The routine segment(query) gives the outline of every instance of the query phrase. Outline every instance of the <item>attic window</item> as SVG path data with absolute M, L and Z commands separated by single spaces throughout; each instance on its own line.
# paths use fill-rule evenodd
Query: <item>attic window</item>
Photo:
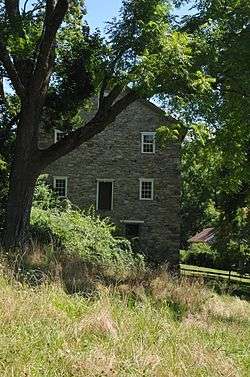
M 54 177 L 53 183 L 53 187 L 55 192 L 59 198 L 66 198 L 67 196 L 67 177 Z
M 54 131 L 54 143 L 58 142 L 59 140 L 63 139 L 66 134 L 66 133 L 60 130 L 56 129 Z
M 141 135 L 141 153 L 147 154 L 151 154 L 155 153 L 155 132 L 142 132 Z

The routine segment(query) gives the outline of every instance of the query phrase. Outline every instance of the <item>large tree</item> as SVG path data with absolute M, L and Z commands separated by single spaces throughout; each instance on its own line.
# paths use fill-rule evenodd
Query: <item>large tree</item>
M 175 0 L 178 5 L 187 3 L 192 7 L 193 13 L 183 17 L 180 23 L 180 28 L 193 35 L 196 41 L 200 40 L 200 48 L 203 52 L 200 56 L 204 71 L 214 79 L 210 93 L 201 93 L 200 97 L 186 103 L 183 113 L 183 118 L 204 123 L 206 137 L 189 145 L 187 140 L 184 146 L 183 174 L 185 187 L 183 191 L 185 204 L 191 204 L 190 210 L 196 212 L 196 220 L 202 220 L 204 212 L 204 206 L 198 209 L 199 203 L 208 203 L 209 199 L 214 200 L 221 211 L 221 222 L 226 226 L 228 235 L 230 227 L 239 209 L 248 205 L 250 200 L 250 171 L 249 167 L 250 159 L 250 57 L 250 2 L 246 0 Z M 189 221 L 191 213 L 186 212 L 186 217 Z M 193 160 L 187 153 L 194 153 Z M 202 136 L 197 132 L 198 139 Z M 197 131 L 202 130 L 198 126 Z
M 1 84 L 1 100 L 4 105 L 4 116 L 0 118 L 2 133 L 8 135 L 10 130 L 15 131 L 15 143 L 10 175 L 6 219 L 5 245 L 9 247 L 23 244 L 27 235 L 34 188 L 38 176 L 47 165 L 70 152 L 106 128 L 106 126 L 115 120 L 116 116 L 134 101 L 141 97 L 148 98 L 159 93 L 165 98 L 186 98 L 200 89 L 204 91 L 209 85 L 209 77 L 199 68 L 199 44 L 184 31 L 180 33 L 172 24 L 169 1 L 159 0 L 124 0 L 119 19 L 112 21 L 109 25 L 106 40 L 102 39 L 97 32 L 91 33 L 84 20 L 85 10 L 82 0 L 41 0 L 30 3 L 26 1 L 21 8 L 19 0 L 0 0 L 0 81 L 8 82 L 14 92 L 15 112 Z M 43 150 L 39 149 L 39 131 L 42 124 L 67 130 L 67 136 L 58 142 Z M 81 118 L 82 109 L 86 107 L 93 96 L 98 96 L 98 108 L 93 118 L 85 122 Z

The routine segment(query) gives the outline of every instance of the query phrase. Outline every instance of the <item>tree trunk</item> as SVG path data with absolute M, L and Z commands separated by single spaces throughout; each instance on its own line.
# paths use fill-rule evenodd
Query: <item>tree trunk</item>
M 6 214 L 5 232 L 4 239 L 4 247 L 7 249 L 18 247 L 23 247 L 27 239 L 33 195 L 37 178 L 41 170 L 41 164 L 39 161 L 39 151 L 37 145 L 37 136 L 38 130 L 37 123 L 39 116 L 39 107 L 29 102 L 21 112 L 20 119 L 17 130 L 15 151 L 11 169 L 9 185 L 9 190 Z
M 27 166 L 19 163 L 13 169 L 11 173 L 9 192 L 6 214 L 6 231 L 4 241 L 4 245 L 6 249 L 17 247 L 23 247 L 27 239 L 29 222 L 33 196 L 37 175 L 31 172 Z

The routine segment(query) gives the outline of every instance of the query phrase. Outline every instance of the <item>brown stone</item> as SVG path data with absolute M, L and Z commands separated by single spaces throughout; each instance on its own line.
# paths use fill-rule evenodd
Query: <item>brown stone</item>
M 100 211 L 100 216 L 109 216 L 117 226 L 120 234 L 125 235 L 125 225 L 123 221 L 135 221 L 139 222 L 140 231 L 139 244 L 140 249 L 153 260 L 166 261 L 172 264 L 177 264 L 179 257 L 179 244 L 180 222 L 179 208 L 180 204 L 180 145 L 176 143 L 169 144 L 163 151 L 156 144 L 156 150 L 154 154 L 141 154 L 141 132 L 155 131 L 161 125 L 166 123 L 166 119 L 160 109 L 148 102 L 140 100 L 131 105 L 119 115 L 114 123 L 101 133 L 69 154 L 50 165 L 46 170 L 51 180 L 53 176 L 64 176 L 68 178 L 68 197 L 72 203 L 83 209 L 93 206 L 96 208 L 97 187 L 97 179 L 114 179 L 113 206 L 113 211 Z M 154 200 L 139 200 L 139 182 L 140 178 L 154 178 Z M 42 140 L 41 145 L 47 145 L 54 142 L 54 136 L 52 132 L 46 136 L 46 140 Z

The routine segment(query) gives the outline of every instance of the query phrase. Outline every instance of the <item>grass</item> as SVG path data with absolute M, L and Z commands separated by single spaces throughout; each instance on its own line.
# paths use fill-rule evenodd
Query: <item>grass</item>
M 181 268 L 183 268 L 182 273 L 187 274 L 185 275 L 192 274 L 201 274 L 205 276 L 209 276 L 218 274 L 218 277 L 226 279 L 229 279 L 229 271 L 208 268 L 204 267 L 200 267 L 192 265 L 181 264 Z M 248 273 L 245 277 L 234 271 L 232 271 L 230 277 L 231 281 L 237 281 L 250 284 L 250 276 Z M 189 273 L 188 269 L 189 270 L 191 271 Z M 219 274 L 224 274 L 224 277 L 223 275 Z
M 38 287 L 31 287 L 17 282 L 2 272 L 0 278 L 0 375 L 4 377 L 91 377 L 112 376 L 123 377 L 127 376 L 162 377 L 246 377 L 250 375 L 250 304 L 246 301 L 224 295 L 220 296 L 210 290 L 199 280 L 182 279 L 178 281 L 172 279 L 163 272 L 150 277 L 145 284 L 121 284 L 111 288 L 96 282 L 95 293 L 88 297 L 66 294 L 60 283 L 45 283 Z

